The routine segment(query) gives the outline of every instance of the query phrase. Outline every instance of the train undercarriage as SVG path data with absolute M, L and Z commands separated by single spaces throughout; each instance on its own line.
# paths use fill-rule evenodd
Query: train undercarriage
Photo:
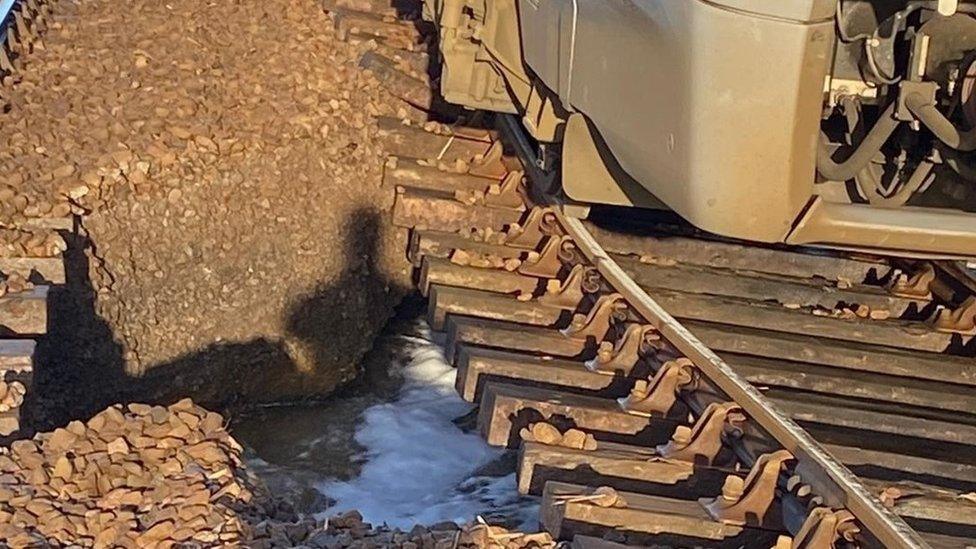
M 542 161 L 561 168 L 564 197 L 581 203 L 671 209 L 702 230 L 748 240 L 875 250 L 903 255 L 976 256 L 976 27 L 976 3 L 963 0 L 805 0 L 785 3 L 760 0 L 634 0 L 615 2 L 576 0 L 427 0 L 424 17 L 437 25 L 442 63 L 441 90 L 446 100 L 469 107 L 521 115 L 525 128 L 543 144 Z

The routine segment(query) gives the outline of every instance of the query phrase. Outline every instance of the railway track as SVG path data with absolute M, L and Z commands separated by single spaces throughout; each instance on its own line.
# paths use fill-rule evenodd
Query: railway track
M 447 356 L 458 367 L 458 394 L 479 406 L 478 428 L 489 443 L 519 451 L 518 490 L 542 498 L 541 524 L 557 538 L 581 547 L 609 547 L 615 544 L 728 547 L 822 547 L 852 545 L 902 547 L 973 547 L 976 543 L 976 281 L 965 267 L 955 264 L 750 246 L 660 225 L 629 225 L 622 219 L 575 220 L 557 200 L 534 191 L 548 188 L 552 174 L 541 170 L 533 149 L 510 119 L 462 115 L 431 92 L 428 45 L 418 28 L 415 5 L 374 0 L 336 0 L 326 3 L 344 40 L 375 43 L 361 60 L 403 104 L 379 123 L 390 154 L 384 182 L 397 195 L 393 221 L 410 234 L 406 255 L 416 267 L 418 288 L 429 300 L 429 324 L 445 333 Z M 25 219 L 16 196 L 6 197 L 0 233 L 0 437 L 21 435 L 23 402 L 33 369 L 34 341 L 47 330 L 47 293 L 64 281 L 64 232 L 73 230 L 69 219 Z M 13 12 L 0 69 L 13 70 L 17 55 L 36 45 L 44 20 L 45 6 L 23 1 Z M 428 122 L 431 112 L 450 123 Z
M 49 295 L 65 282 L 65 267 L 63 254 L 66 249 L 65 236 L 74 230 L 72 218 L 59 216 L 71 207 L 61 203 L 57 212 L 48 204 L 46 215 L 42 214 L 26 195 L 20 194 L 14 186 L 0 184 L 0 445 L 27 434 L 25 430 L 24 404 L 32 382 L 37 340 L 47 332 Z M 15 77 L 25 55 L 42 45 L 42 34 L 49 22 L 50 7 L 45 0 L 0 0 L 0 75 L 4 80 L 0 90 L 0 107 L 4 99 L 3 88 L 8 85 L 7 78 Z
M 65 283 L 65 267 L 63 253 L 67 248 L 62 234 L 72 231 L 72 220 L 68 218 L 48 218 L 25 220 L 15 226 L 0 226 L 0 442 L 6 443 L 15 438 L 29 433 L 24 432 L 24 403 L 33 378 L 36 341 L 48 331 L 48 298 L 52 290 Z
M 399 117 L 379 120 L 390 154 L 384 182 L 396 196 L 393 222 L 411 232 L 407 256 L 416 267 L 418 288 L 428 298 L 430 326 L 446 333 L 447 356 L 456 365 L 458 394 L 479 406 L 478 428 L 489 443 L 519 452 L 518 490 L 542 497 L 541 525 L 556 537 L 582 547 L 630 545 L 786 547 L 873 546 L 902 547 L 970 547 L 976 544 L 976 341 L 976 287 L 972 273 L 960 264 L 903 260 L 832 252 L 751 246 L 667 227 L 571 218 L 559 202 L 533 191 L 548 188 L 550 180 L 512 118 L 485 125 L 422 123 L 427 111 L 443 114 L 426 78 L 423 38 L 409 39 L 409 9 L 389 9 L 379 2 L 343 0 L 326 4 L 346 39 L 377 42 L 362 62 L 404 103 Z

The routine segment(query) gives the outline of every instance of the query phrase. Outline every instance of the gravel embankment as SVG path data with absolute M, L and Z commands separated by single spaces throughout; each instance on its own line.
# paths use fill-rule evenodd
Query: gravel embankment
M 547 534 L 526 535 L 475 522 L 462 528 L 452 523 L 416 527 L 407 532 L 364 523 L 360 514 L 352 511 L 323 521 L 298 516 L 286 502 L 272 498 L 258 479 L 248 472 L 242 458 L 242 448 L 227 431 L 222 417 L 185 399 L 167 407 L 136 404 L 111 406 L 84 422 L 78 421 L 0 449 L 0 542 L 11 547 L 46 546 L 117 547 L 213 547 L 218 546 L 339 548 L 389 547 L 443 549 L 462 547 L 554 547 Z
M 408 279 L 388 213 L 393 194 L 380 186 L 383 155 L 372 116 L 391 108 L 378 82 L 354 64 L 361 50 L 337 40 L 330 21 L 317 2 L 305 0 L 245 0 L 236 2 L 63 0 L 52 3 L 53 18 L 40 47 L 22 58 L 23 68 L 4 80 L 0 96 L 7 107 L 0 115 L 0 196 L 8 197 L 0 211 L 0 226 L 15 227 L 27 218 L 79 214 L 86 237 L 70 243 L 68 292 L 52 312 L 52 331 L 36 375 L 43 425 L 53 425 L 118 400 L 175 399 L 186 395 L 216 406 L 321 396 L 356 373 L 356 364 L 390 314 Z

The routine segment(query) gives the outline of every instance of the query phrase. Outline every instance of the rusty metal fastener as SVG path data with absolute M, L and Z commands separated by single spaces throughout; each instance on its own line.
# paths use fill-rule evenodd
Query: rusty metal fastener
M 939 308 L 935 314 L 932 323 L 935 329 L 942 332 L 969 334 L 976 333 L 976 296 L 969 296 L 961 305 L 954 309 Z
M 618 403 L 623 411 L 642 415 L 667 414 L 675 405 L 679 392 L 694 386 L 699 374 L 692 361 L 686 358 L 680 358 L 664 364 L 649 382 L 645 380 L 638 380 L 627 397 L 618 399 Z
M 838 541 L 853 542 L 860 530 L 852 513 L 845 509 L 835 511 L 826 507 L 817 507 L 810 512 L 796 536 L 782 545 L 790 549 L 831 549 L 838 546 Z
M 932 295 L 931 284 L 936 278 L 935 269 L 931 263 L 925 262 L 921 266 L 915 273 L 910 276 L 904 273 L 899 273 L 893 278 L 888 287 L 889 292 L 896 296 L 912 299 L 930 299 Z
M 553 277 L 547 281 L 546 293 L 538 298 L 538 303 L 570 309 L 574 309 L 579 306 L 584 297 L 584 281 L 587 275 L 587 271 L 592 268 L 581 265 L 575 265 L 563 282 Z
M 593 306 L 587 315 L 575 315 L 571 325 L 561 330 L 562 335 L 575 339 L 581 339 L 585 340 L 591 337 L 598 341 L 603 341 L 611 325 L 611 321 L 620 309 L 626 306 L 622 296 L 618 293 L 601 296 Z
M 514 209 L 526 209 L 526 202 L 524 197 L 523 172 L 515 170 L 507 173 L 500 183 L 494 183 L 488 186 L 484 195 L 484 201 L 486 205 L 494 207 L 500 207 Z
M 631 323 L 626 326 L 625 332 L 612 344 L 608 341 L 601 342 L 600 348 L 596 357 L 585 362 L 585 366 L 589 371 L 613 373 L 618 370 L 629 371 L 647 351 L 651 343 L 660 339 L 660 335 L 652 325 Z
M 709 465 L 714 464 L 723 446 L 723 438 L 726 433 L 741 434 L 741 425 L 746 419 L 741 407 L 734 402 L 710 403 L 692 427 L 679 426 L 667 444 L 657 446 L 656 451 L 661 457 L 694 463 Z
M 525 248 L 536 249 L 546 236 L 561 235 L 565 233 L 560 226 L 555 215 L 550 208 L 542 207 L 534 207 L 526 214 L 521 222 L 508 227 L 504 243 L 509 246 Z
M 728 475 L 721 495 L 715 498 L 702 498 L 698 500 L 712 518 L 725 524 L 758 526 L 769 525 L 774 519 L 768 515 L 776 495 L 777 481 L 781 470 L 785 463 L 795 459 L 788 450 L 781 450 L 768 454 L 764 454 L 756 461 L 745 480 L 735 475 Z
M 528 253 L 528 257 L 523 261 L 518 270 L 520 274 L 542 278 L 555 278 L 563 267 L 563 263 L 560 258 L 560 248 L 571 241 L 568 236 L 550 236 L 545 238 L 541 251 L 537 252 L 533 251 Z
M 474 176 L 484 177 L 499 180 L 509 172 L 503 161 L 503 155 L 504 149 L 501 140 L 496 140 L 491 143 L 488 150 L 479 158 L 472 163 L 468 173 Z

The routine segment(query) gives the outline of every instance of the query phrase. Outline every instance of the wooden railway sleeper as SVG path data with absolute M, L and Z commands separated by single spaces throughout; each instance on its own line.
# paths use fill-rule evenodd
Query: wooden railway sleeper
M 739 476 L 731 474 L 727 477 L 720 496 L 713 498 L 702 498 L 698 501 L 714 519 L 723 523 L 744 526 L 780 527 L 779 519 L 770 515 L 769 511 L 775 499 L 780 473 L 786 463 L 795 459 L 788 450 L 779 450 L 759 457 L 744 480 Z
M 628 396 L 620 398 L 617 401 L 623 411 L 634 414 L 648 416 L 658 415 L 667 416 L 674 407 L 681 392 L 694 390 L 701 375 L 692 361 L 686 358 L 679 358 L 663 364 L 650 380 L 637 380 Z
M 433 91 L 428 83 L 409 74 L 398 67 L 395 60 L 372 50 L 366 52 L 360 57 L 359 66 L 364 69 L 369 70 L 377 79 L 381 81 L 388 92 L 419 112 L 429 112 L 434 107 Z
M 663 458 L 705 465 L 717 465 L 725 442 L 730 438 L 738 438 L 742 433 L 742 424 L 747 420 L 740 406 L 733 402 L 715 403 L 710 404 L 703 412 L 692 427 L 678 426 L 667 444 L 656 446 L 656 453 Z
M 423 37 L 418 35 L 415 30 L 409 22 L 399 20 L 395 17 L 361 11 L 362 10 L 337 7 L 329 11 L 332 16 L 337 37 L 342 41 L 363 40 L 373 39 L 407 51 L 415 51 L 421 43 Z
M 19 40 L 22 47 L 26 48 L 32 38 L 32 34 L 24 17 L 23 10 L 16 10 L 14 13 L 15 25 Z
M 842 541 L 852 544 L 860 530 L 857 526 L 854 515 L 844 509 L 835 511 L 826 507 L 818 507 L 812 510 L 795 537 L 780 536 L 774 549 L 831 549 L 837 546 Z
M 628 323 L 623 333 L 615 342 L 605 341 L 600 342 L 596 356 L 583 364 L 588 370 L 613 375 L 617 372 L 627 373 L 643 358 L 652 350 L 652 346 L 661 339 L 660 333 L 651 324 L 633 323 Z

